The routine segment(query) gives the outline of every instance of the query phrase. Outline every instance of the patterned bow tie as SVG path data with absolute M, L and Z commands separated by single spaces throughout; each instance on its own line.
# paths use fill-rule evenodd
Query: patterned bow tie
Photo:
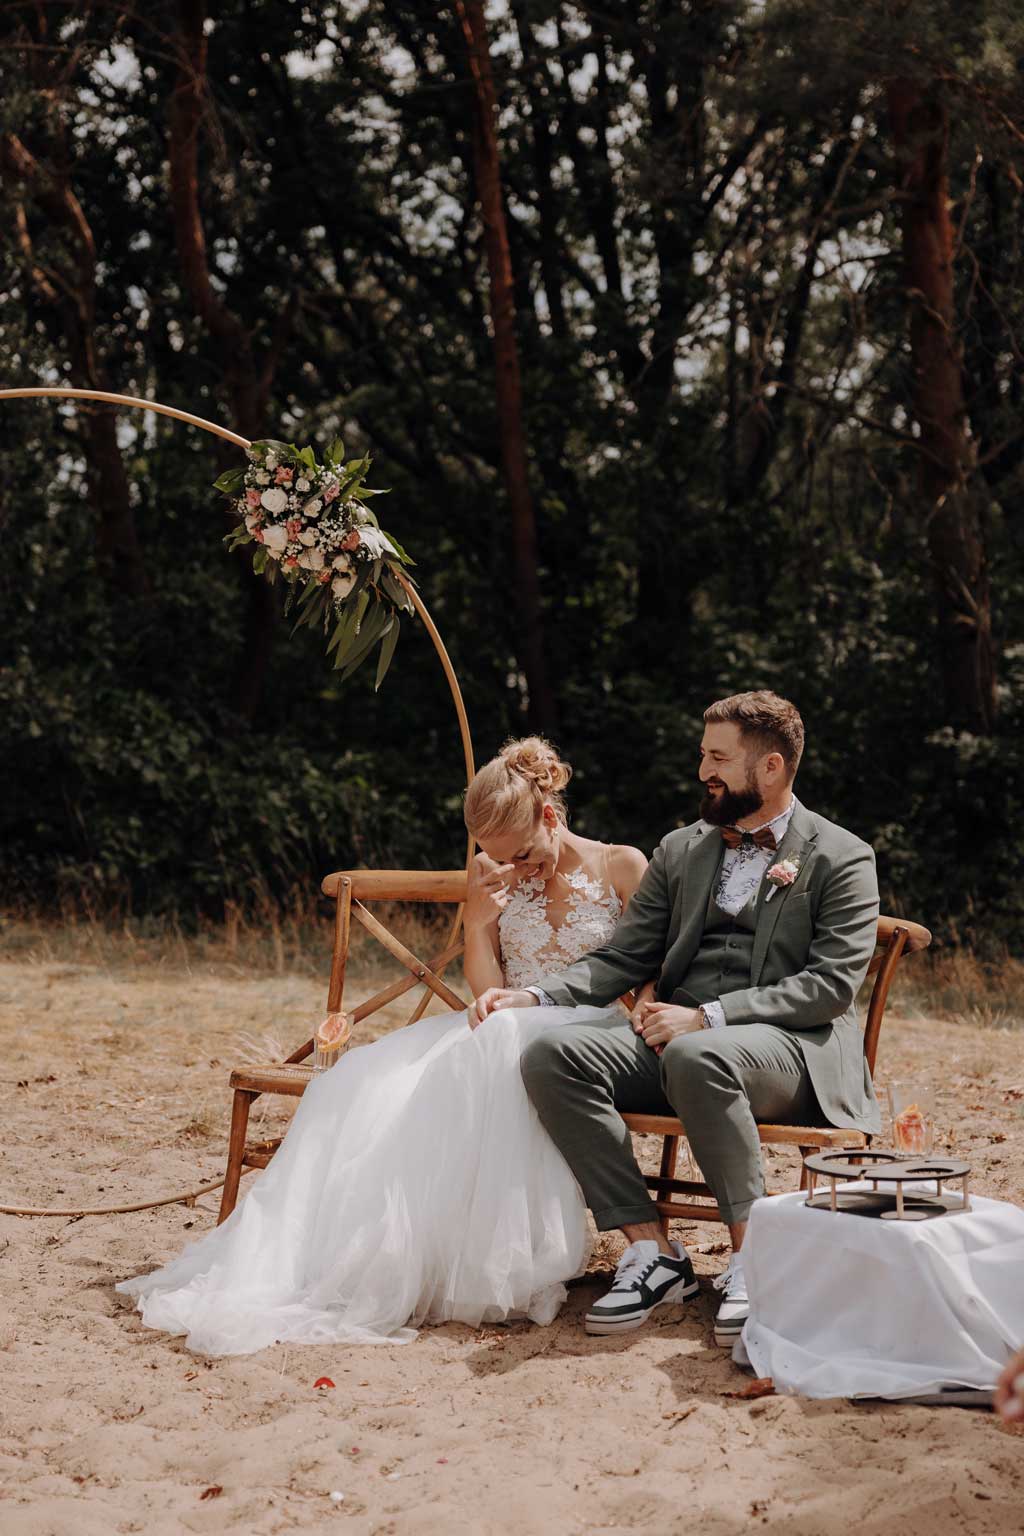
M 742 831 L 734 827 L 723 827 L 719 829 L 723 840 L 728 849 L 734 849 L 744 846 L 755 846 L 763 850 L 774 851 L 778 845 L 774 834 L 770 828 L 764 828 L 754 832 Z

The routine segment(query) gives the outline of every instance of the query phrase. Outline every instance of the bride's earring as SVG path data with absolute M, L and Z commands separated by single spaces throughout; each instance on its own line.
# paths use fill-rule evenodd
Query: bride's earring
M 552 873 L 552 880 L 558 878 L 559 872 L 558 867 L 561 849 L 561 839 L 560 830 L 556 824 L 553 834 L 553 857 L 554 861 Z

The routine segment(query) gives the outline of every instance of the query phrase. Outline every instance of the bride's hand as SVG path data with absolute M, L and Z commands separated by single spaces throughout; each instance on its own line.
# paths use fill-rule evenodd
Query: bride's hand
M 468 1019 L 471 1029 L 475 1029 L 490 1013 L 507 1008 L 524 1008 L 538 1006 L 538 1000 L 534 994 L 526 991 L 501 988 L 489 988 L 478 997 L 468 1008 Z
M 497 922 L 501 912 L 508 900 L 508 886 L 515 867 L 511 864 L 499 865 L 480 852 L 473 860 L 469 869 L 464 920 L 468 928 L 486 928 Z

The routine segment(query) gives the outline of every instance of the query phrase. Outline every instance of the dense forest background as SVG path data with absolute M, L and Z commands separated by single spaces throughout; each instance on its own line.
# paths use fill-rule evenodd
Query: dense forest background
M 1019 830 L 1024 787 L 1024 536 L 1018 510 L 1024 479 L 1024 21 L 1015 2 L 934 0 L 686 0 L 298 3 L 9 0 L 0 13 L 0 352 L 5 386 L 66 384 L 153 398 L 239 431 L 374 453 L 372 483 L 392 487 L 385 523 L 403 543 L 462 680 L 479 761 L 525 727 L 547 730 L 575 764 L 573 824 L 584 833 L 651 846 L 694 815 L 702 708 L 721 694 L 767 685 L 797 700 L 809 733 L 798 793 L 875 844 L 887 909 L 928 921 L 946 941 L 998 946 L 1024 935 Z M 352 863 L 452 866 L 462 861 L 461 754 L 445 681 L 423 628 L 409 625 L 380 694 L 370 667 L 339 686 L 317 636 L 283 622 L 277 593 L 223 547 L 225 508 L 209 483 L 241 456 L 211 436 L 160 417 L 37 401 L 1 402 L 0 882 L 9 903 L 88 902 L 145 912 L 209 912 Z

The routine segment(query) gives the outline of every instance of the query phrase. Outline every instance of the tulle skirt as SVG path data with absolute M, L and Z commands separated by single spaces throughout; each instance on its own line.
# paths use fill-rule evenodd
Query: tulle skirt
M 279 1152 L 226 1222 L 195 1241 L 161 1270 L 120 1283 L 116 1290 L 136 1300 L 145 1325 L 184 1336 L 191 1350 L 213 1356 L 251 1353 L 275 1342 L 409 1342 L 418 1323 L 455 1320 L 475 1326 L 523 1315 L 550 1324 L 565 1298 L 565 1281 L 584 1269 L 591 1246 L 585 1206 L 576 1179 L 542 1127 L 523 1087 L 518 1060 L 525 1045 L 540 1031 L 606 1014 L 607 1010 L 540 1008 L 494 1014 L 472 1032 L 464 1012 L 430 1016 L 350 1053 L 308 1085 Z

